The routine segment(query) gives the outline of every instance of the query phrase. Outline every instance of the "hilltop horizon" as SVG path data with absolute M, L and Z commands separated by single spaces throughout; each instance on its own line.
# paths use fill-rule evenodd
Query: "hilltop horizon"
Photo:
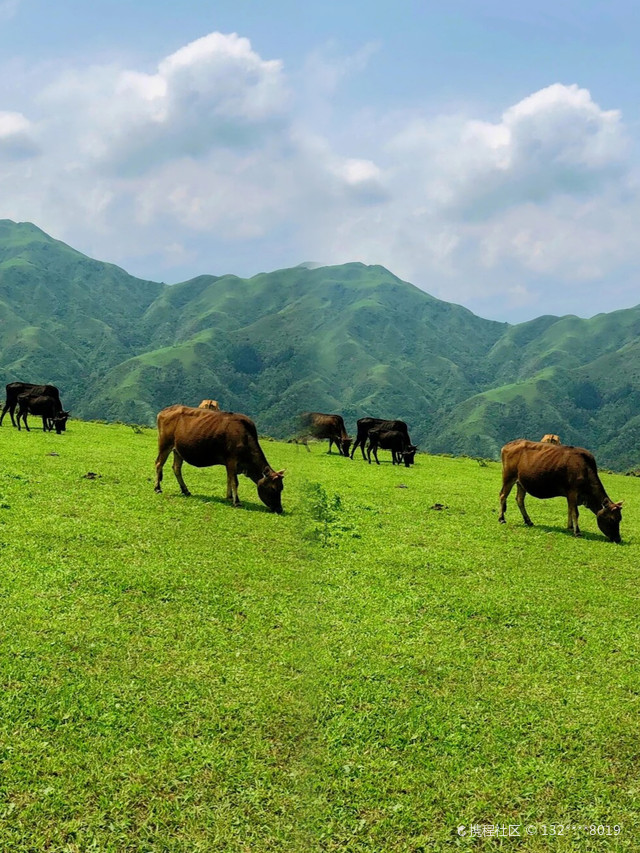
M 196 406 L 201 399 L 216 398 L 227 409 L 244 412 L 258 421 L 261 431 L 279 438 L 293 435 L 300 410 L 339 411 L 352 426 L 363 415 L 398 417 L 410 423 L 413 436 L 423 450 L 495 458 L 505 441 L 521 436 L 537 438 L 548 432 L 559 434 L 564 442 L 589 447 L 611 468 L 638 467 L 640 430 L 640 306 L 586 319 L 548 315 L 517 325 L 481 318 L 465 307 L 435 298 L 380 266 L 355 263 L 311 269 L 299 266 L 245 278 L 205 275 L 171 285 L 135 278 L 118 266 L 93 260 L 30 224 L 21 225 L 0 221 L 0 364 L 5 381 L 40 379 L 60 386 L 65 406 L 77 417 L 152 424 L 159 409 L 179 401 Z
M 369 268 L 380 268 L 388 272 L 400 281 L 411 286 L 435 300 L 463 308 L 481 319 L 513 326 L 547 317 L 558 319 L 573 317 L 587 320 L 603 315 L 640 307 L 640 301 L 608 311 L 600 311 L 593 313 L 581 313 L 576 311 L 560 314 L 551 312 L 535 315 L 519 321 L 502 320 L 479 313 L 464 303 L 446 299 L 435 295 L 416 284 L 397 275 L 382 263 L 369 263 L 356 259 L 349 260 L 342 263 L 328 263 L 317 261 L 304 261 L 272 270 L 260 269 L 246 276 L 241 275 L 235 271 L 227 270 L 223 272 L 200 271 L 187 278 L 169 281 L 131 274 L 121 265 L 103 258 L 92 258 L 103 264 L 116 267 L 132 277 L 142 281 L 148 281 L 170 287 L 182 284 L 202 277 L 223 278 L 231 276 L 251 280 L 263 275 L 297 269 L 313 270 L 342 267 L 357 264 Z M 17 221 L 10 218 L 0 219 L 0 227 L 4 224 L 32 227 L 50 239 L 61 244 L 86 257 L 90 257 L 68 243 L 49 234 L 33 221 Z

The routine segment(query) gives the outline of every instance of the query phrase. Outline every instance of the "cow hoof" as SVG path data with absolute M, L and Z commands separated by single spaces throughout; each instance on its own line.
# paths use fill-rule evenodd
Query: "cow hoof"
M 506 519 L 504 518 L 499 518 L 499 523 L 502 524 L 506 524 Z
M 183 496 L 188 497 L 192 496 L 191 495 L 191 492 L 188 490 L 183 490 L 182 492 Z
M 529 520 L 530 521 L 525 521 L 525 525 L 529 527 L 533 527 L 534 526 L 533 522 Z
M 161 487 L 160 486 L 156 486 L 154 489 L 154 492 L 160 494 L 162 493 Z

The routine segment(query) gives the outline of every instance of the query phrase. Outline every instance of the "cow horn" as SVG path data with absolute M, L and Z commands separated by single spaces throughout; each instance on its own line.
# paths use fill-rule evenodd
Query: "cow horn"
M 283 470 L 277 472 L 273 472 L 273 477 L 276 478 L 280 478 L 284 477 L 286 470 L 287 469 L 281 469 Z

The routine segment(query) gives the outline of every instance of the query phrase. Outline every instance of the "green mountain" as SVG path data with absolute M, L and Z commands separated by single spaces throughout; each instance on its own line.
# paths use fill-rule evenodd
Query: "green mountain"
M 203 398 L 216 398 L 229 410 L 242 411 L 257 419 L 261 432 L 283 437 L 294 433 L 297 413 L 305 409 L 342 412 L 352 430 L 358 416 L 375 415 L 403 418 L 423 450 L 495 457 L 504 442 L 520 435 L 537 438 L 546 432 L 557 432 L 565 442 L 591 447 L 605 466 L 636 467 L 640 459 L 640 307 L 586 319 L 546 316 L 517 326 L 479 318 L 465 308 L 436 299 L 380 267 L 353 263 L 325 268 L 309 264 L 243 279 L 233 276 L 203 276 L 171 286 L 134 278 L 118 267 L 90 259 L 29 224 L 0 221 L 0 366 L 5 380 L 48 381 L 60 386 L 64 404 L 78 417 L 152 423 L 158 410 L 176 401 L 196 405 Z

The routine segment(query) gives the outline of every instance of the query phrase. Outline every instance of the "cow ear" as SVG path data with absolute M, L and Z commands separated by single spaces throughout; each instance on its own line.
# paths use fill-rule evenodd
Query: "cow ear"
M 275 476 L 278 478 L 283 478 L 286 472 L 286 469 L 282 469 L 281 471 L 275 472 Z
M 266 478 L 267 478 L 271 475 L 271 471 L 269 467 L 265 467 L 263 470 L 263 477 Z

